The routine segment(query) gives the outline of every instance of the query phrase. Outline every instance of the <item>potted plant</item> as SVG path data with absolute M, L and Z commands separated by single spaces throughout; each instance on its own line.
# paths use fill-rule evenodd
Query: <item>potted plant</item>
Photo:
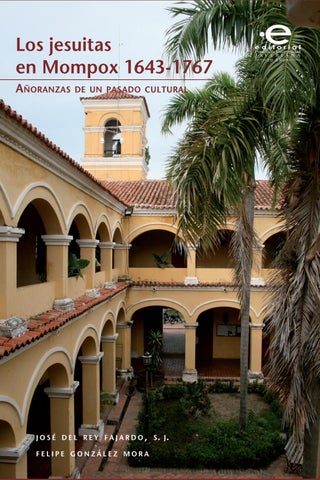
M 68 259 L 68 276 L 71 277 L 75 276 L 77 278 L 80 276 L 82 279 L 83 277 L 81 270 L 88 266 L 90 262 L 89 260 L 85 259 L 79 259 L 74 253 L 70 253 Z

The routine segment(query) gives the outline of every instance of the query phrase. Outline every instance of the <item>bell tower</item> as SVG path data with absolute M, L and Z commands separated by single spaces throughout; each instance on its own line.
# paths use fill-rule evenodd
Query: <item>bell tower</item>
M 112 92 L 89 98 L 81 98 L 81 102 L 84 108 L 85 118 L 84 135 L 85 141 L 84 156 L 82 160 L 82 166 L 99 180 L 143 180 L 147 178 L 149 156 L 147 147 L 146 130 L 147 121 L 150 116 L 148 106 L 144 96 L 136 96 L 121 92 Z

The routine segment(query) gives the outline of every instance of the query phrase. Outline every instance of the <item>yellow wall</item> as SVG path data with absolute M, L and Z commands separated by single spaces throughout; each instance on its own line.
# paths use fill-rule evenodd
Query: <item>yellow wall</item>
M 1 388 L 0 417 L 3 427 L 0 436 L 0 445 L 6 448 L 16 447 L 24 440 L 30 404 L 35 389 L 44 375 L 61 388 L 70 387 L 74 379 L 75 363 L 81 349 L 91 355 L 98 355 L 105 347 L 105 368 L 109 367 L 108 378 L 103 379 L 104 384 L 114 385 L 116 367 L 123 372 L 131 372 L 131 355 L 141 355 L 144 349 L 144 334 L 148 320 L 138 313 L 148 307 L 172 308 L 180 312 L 186 324 L 186 340 L 185 371 L 195 380 L 196 335 L 197 323 L 202 312 L 213 311 L 212 358 L 239 358 L 240 337 L 217 336 L 217 326 L 223 324 L 223 309 L 229 308 L 233 317 L 228 320 L 230 324 L 238 323 L 239 301 L 232 284 L 232 269 L 223 265 L 227 251 L 218 252 L 218 264 L 211 257 L 206 264 L 196 262 L 196 255 L 188 255 L 185 267 L 160 269 L 143 260 L 153 252 L 161 254 L 168 248 L 167 240 L 177 234 L 174 212 L 165 213 L 150 209 L 146 215 L 123 216 L 124 205 L 109 194 L 91 178 L 19 123 L 0 112 L 0 265 L 0 319 L 4 320 L 14 315 L 30 320 L 34 316 L 51 309 L 55 299 L 68 298 L 78 300 L 95 288 L 100 289 L 120 276 L 129 276 L 131 280 L 125 289 L 93 308 L 89 308 L 80 314 L 75 310 L 73 319 L 60 329 L 45 334 L 35 342 L 31 341 L 13 353 L 0 359 Z M 17 247 L 21 233 L 17 230 L 22 213 L 31 202 L 43 221 L 46 235 L 67 237 L 73 220 L 77 220 L 81 241 L 89 241 L 89 245 L 81 245 L 80 252 L 92 261 L 83 272 L 83 278 L 69 278 L 67 274 L 68 244 L 46 246 L 47 260 L 47 279 L 41 283 L 35 277 L 29 285 L 17 286 Z M 258 285 L 252 288 L 250 311 L 251 324 L 250 367 L 253 372 L 261 371 L 262 332 L 267 289 L 264 283 L 271 270 L 262 268 L 263 249 L 255 251 L 256 264 L 251 275 Z M 255 227 L 260 245 L 281 229 L 275 213 L 257 211 L 255 217 Z M 136 256 L 133 266 L 129 268 L 130 247 L 141 234 L 156 231 L 160 238 L 145 246 L 144 252 Z M 146 119 L 141 108 L 132 112 L 121 111 L 121 120 L 128 125 L 139 124 L 145 128 Z M 26 475 L 25 455 L 11 471 L 7 464 L 0 465 L 0 476 L 21 477 Z M 105 259 L 100 272 L 94 269 L 95 243 L 98 231 L 106 249 L 100 255 Z M 87 126 L 104 125 L 106 112 L 93 111 L 86 116 Z M 126 136 L 133 157 L 141 146 L 141 133 Z M 91 133 L 86 140 L 86 153 L 99 147 L 98 133 Z M 87 383 L 100 390 L 98 359 L 93 377 L 88 374 Z M 71 465 L 64 465 L 64 476 L 70 476 Z M 131 337 L 131 322 L 136 312 L 134 333 Z M 67 424 L 73 424 L 73 414 L 71 409 Z M 90 408 L 87 404 L 82 415 L 89 415 Z M 29 257 L 34 255 L 29 247 L 24 253 Z M 233 219 L 229 220 L 228 228 L 235 229 Z M 6 131 L 8 124 L 12 131 L 12 139 Z M 184 283 L 189 276 L 195 284 Z M 19 276 L 23 264 L 19 263 Z
M 147 174 L 147 165 L 145 159 L 145 149 L 147 144 L 146 133 L 146 124 L 148 116 L 143 98 L 138 97 L 135 99 L 124 99 L 120 101 L 109 99 L 82 100 L 85 112 L 85 138 L 83 166 L 100 180 L 114 179 L 123 180 L 134 180 L 145 179 Z M 122 139 L 121 144 L 121 154 L 108 157 L 104 157 L 104 128 L 107 120 L 115 119 L 119 124 Z

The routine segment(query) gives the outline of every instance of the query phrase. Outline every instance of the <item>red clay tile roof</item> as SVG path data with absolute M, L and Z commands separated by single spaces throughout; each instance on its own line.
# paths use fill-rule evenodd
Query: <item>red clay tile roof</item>
M 7 338 L 0 335 L 0 358 L 7 356 L 48 334 L 58 329 L 65 324 L 111 297 L 128 288 L 129 284 L 127 283 L 118 283 L 115 288 L 110 289 L 106 288 L 99 290 L 101 296 L 97 297 L 82 296 L 75 300 L 74 301 L 74 309 L 69 311 L 64 312 L 56 310 L 51 310 L 40 314 L 27 320 L 28 331 L 18 337 L 12 338 Z
M 164 180 L 142 180 L 140 181 L 104 181 L 103 184 L 106 188 L 110 192 L 121 201 L 129 206 L 140 208 L 161 209 L 175 209 L 176 195 L 174 190 L 170 184 Z M 257 180 L 255 196 L 255 208 L 258 210 L 271 210 L 273 199 L 273 189 L 268 180 Z M 275 210 L 280 210 L 280 203 L 275 204 Z
M 279 211 L 281 208 L 281 194 L 276 202 L 274 206 L 273 205 L 274 201 L 273 197 L 274 193 L 274 189 L 273 188 L 268 180 L 257 180 L 256 184 L 255 197 L 255 208 L 258 210 L 269 210 L 273 209 Z
M 70 157 L 31 124 L 9 106 L 0 99 L 0 109 L 7 115 L 28 130 L 42 141 L 51 149 L 58 154 L 75 168 L 110 194 L 126 205 L 143 208 L 158 209 L 175 209 L 176 196 L 172 187 L 164 180 L 119 181 L 107 181 L 101 182 Z M 267 180 L 258 180 L 256 190 L 256 209 L 261 210 L 271 210 L 273 198 L 273 190 L 270 184 Z M 108 98 L 145 98 L 143 97 L 137 97 L 129 94 L 116 92 L 116 93 L 103 94 L 96 97 L 90 97 L 95 99 Z M 280 204 L 276 203 L 275 210 L 280 210 Z
M 135 99 L 139 98 L 143 99 L 148 115 L 150 118 L 150 114 L 147 102 L 145 97 L 143 96 L 138 96 L 134 95 L 124 92 L 119 87 L 119 91 L 116 86 L 115 88 L 117 89 L 108 93 L 104 93 L 100 95 L 91 97 L 81 97 L 80 100 L 104 100 L 131 99 Z
M 136 287 L 140 287 L 144 288 L 155 287 L 163 288 L 167 289 L 174 288 L 192 289 L 195 288 L 199 289 L 202 288 L 231 288 L 233 289 L 237 287 L 236 283 L 230 282 L 201 282 L 197 284 L 186 284 L 182 282 L 164 282 L 144 280 L 136 281 L 131 283 L 131 286 Z M 265 286 L 261 286 L 261 288 L 265 288 Z M 260 286 L 256 287 L 260 289 Z
M 174 209 L 175 207 L 176 196 L 174 191 L 168 182 L 164 180 L 143 180 L 139 181 L 108 181 L 102 182 L 108 191 L 109 191 L 121 201 L 127 204 L 127 205 L 142 208 L 165 209 Z

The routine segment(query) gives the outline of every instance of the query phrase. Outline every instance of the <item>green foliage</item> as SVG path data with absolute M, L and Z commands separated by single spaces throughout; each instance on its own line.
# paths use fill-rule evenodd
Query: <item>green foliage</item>
M 80 275 L 80 277 L 83 278 L 81 271 L 83 269 L 89 265 L 90 261 L 85 259 L 78 259 L 76 255 L 74 253 L 70 253 L 68 259 L 68 276 L 70 277 L 75 276 L 77 279 Z
M 211 406 L 209 397 L 208 396 L 208 389 L 205 383 L 200 381 L 200 382 L 192 384 L 186 384 L 169 386 L 167 385 L 161 390 L 163 400 L 168 401 L 179 400 L 180 410 L 187 412 L 192 415 L 201 414 L 207 415 L 209 412 Z
M 210 407 L 210 400 L 208 396 L 208 390 L 204 382 L 199 381 L 198 383 L 188 384 L 186 386 L 186 390 L 185 399 L 189 414 L 195 415 L 199 413 L 206 415 L 209 413 Z
M 150 349 L 150 354 L 152 355 L 152 359 L 151 370 L 154 372 L 160 372 L 162 364 L 162 354 L 163 338 L 162 334 L 160 330 L 156 331 L 151 331 L 149 335 L 148 341 L 148 345 Z
M 283 207 L 280 218 L 287 235 L 285 244 L 277 259 L 278 274 L 269 282 L 273 295 L 269 301 L 269 330 L 273 333 L 270 347 L 269 377 L 274 387 L 282 395 L 284 406 L 284 419 L 293 431 L 295 438 L 303 439 L 303 425 L 313 424 L 317 406 L 313 399 L 314 384 L 318 382 L 319 356 L 315 355 L 320 343 L 320 331 L 318 327 L 319 285 L 318 251 L 320 212 L 319 155 L 320 83 L 319 69 L 320 29 L 291 25 L 288 20 L 285 1 L 237 0 L 191 0 L 186 7 L 182 1 L 169 8 L 176 21 L 167 32 L 165 51 L 169 59 L 202 58 L 214 49 L 230 46 L 247 55 L 236 66 L 239 94 L 230 93 L 224 97 L 225 102 L 212 102 L 212 108 L 208 110 L 206 102 L 202 102 L 203 94 L 183 96 L 182 101 L 169 105 L 163 125 L 164 131 L 169 131 L 171 126 L 184 120 L 188 120 L 188 128 L 169 162 L 169 177 L 178 189 L 177 210 L 180 215 L 179 230 L 188 234 L 191 242 L 203 237 L 201 228 L 214 231 L 216 221 L 225 213 L 212 194 L 214 185 L 224 179 L 226 186 L 217 199 L 225 198 L 233 187 L 242 194 L 243 190 L 236 180 L 242 173 L 252 175 L 253 157 L 250 153 L 258 153 L 277 194 L 281 189 L 283 197 L 281 203 Z M 291 28 L 287 48 L 269 50 L 262 32 L 276 23 Z M 246 365 L 244 349 L 241 346 L 242 365 Z M 241 339 L 247 339 L 247 335 L 242 331 Z M 246 388 L 241 388 L 241 394 L 246 394 Z M 244 256 L 239 253 L 238 258 L 242 260 Z
M 282 417 L 283 413 L 283 406 L 282 406 L 277 393 L 273 390 L 269 388 L 266 382 L 260 383 L 254 382 L 249 385 L 249 392 L 256 393 L 260 395 L 264 398 L 265 402 L 269 404 L 272 411 L 277 415 Z
M 159 401 L 161 401 L 161 397 L 158 390 L 153 390 L 148 392 L 148 402 L 149 422 L 149 426 L 151 433 L 152 431 L 156 432 L 165 427 L 165 417 L 159 415 Z M 140 411 L 138 416 L 139 422 L 137 429 L 138 434 L 145 434 L 145 426 L 146 404 L 146 394 L 143 394 L 143 401 L 142 408 Z
M 233 380 L 227 381 L 216 380 L 211 384 L 208 387 L 209 394 L 210 393 L 238 393 L 239 391 L 239 386 L 235 385 Z
M 149 424 L 151 441 L 149 445 L 144 442 L 134 441 L 129 444 L 129 450 L 136 451 L 149 452 L 147 457 L 129 457 L 130 466 L 158 468 L 165 466 L 169 468 L 225 469 L 265 468 L 283 452 L 285 441 L 281 438 L 280 431 L 281 418 L 271 410 L 257 416 L 250 410 L 248 417 L 248 424 L 245 430 L 241 429 L 236 419 L 230 420 L 217 419 L 209 414 L 213 411 L 209 409 L 202 410 L 201 402 L 203 396 L 207 395 L 207 386 L 203 381 L 198 384 L 167 385 L 160 390 L 151 392 L 149 396 Z M 145 406 L 140 414 L 139 419 L 138 433 L 143 434 Z M 189 413 L 190 404 L 198 406 L 197 415 Z
M 174 266 L 170 263 L 168 262 L 169 254 L 168 252 L 165 252 L 160 256 L 154 253 L 152 253 L 152 257 L 158 268 L 174 268 Z
M 177 384 L 175 385 L 169 385 L 171 386 L 166 385 L 163 387 L 162 392 L 163 399 L 167 401 L 172 400 L 176 400 L 182 398 L 185 393 L 186 389 L 185 385 L 183 384 Z

